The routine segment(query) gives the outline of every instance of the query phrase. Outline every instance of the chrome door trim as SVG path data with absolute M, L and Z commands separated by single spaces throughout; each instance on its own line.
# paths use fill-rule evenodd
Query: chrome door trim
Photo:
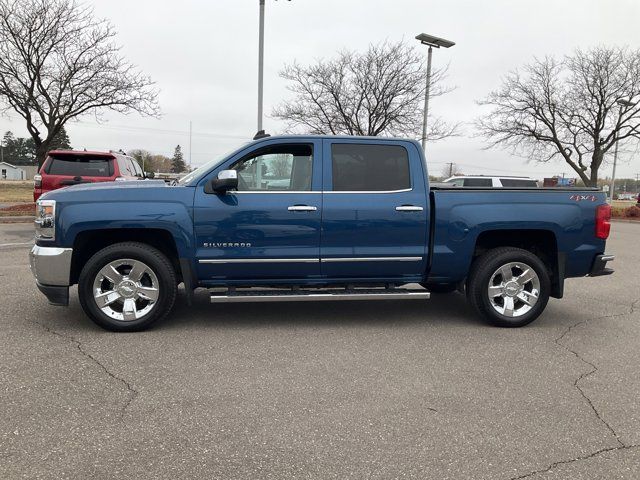
M 279 259 L 269 258 L 248 258 L 244 259 L 199 259 L 198 262 L 202 264 L 219 264 L 242 263 L 317 263 L 321 260 L 318 258 L 283 258 Z
M 288 207 L 288 211 L 297 211 L 302 212 L 317 211 L 317 207 L 313 206 L 305 205 L 293 205 L 295 206 L 290 206 Z
M 320 259 L 321 263 L 351 262 L 369 262 L 392 261 L 409 262 L 413 262 L 422 261 L 424 257 L 331 257 L 329 258 L 324 258 Z
M 395 207 L 395 210 L 401 212 L 420 212 L 424 210 L 424 208 L 420 206 L 408 205 L 401 205 L 403 206 L 399 206 Z

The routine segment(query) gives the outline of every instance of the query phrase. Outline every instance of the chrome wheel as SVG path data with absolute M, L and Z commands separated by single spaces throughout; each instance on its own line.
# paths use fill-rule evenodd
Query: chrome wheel
M 534 269 L 525 263 L 519 262 L 511 262 L 502 266 L 495 271 L 490 278 L 487 292 L 490 303 L 494 310 L 500 314 L 509 317 L 518 317 L 523 315 L 530 311 L 536 304 L 540 295 L 540 280 Z
M 157 276 L 149 266 L 138 260 L 125 258 L 113 261 L 104 266 L 97 274 L 93 283 L 93 297 L 99 309 L 111 318 L 122 321 L 133 321 L 141 318 L 149 313 L 156 305 L 159 295 L 159 284 Z

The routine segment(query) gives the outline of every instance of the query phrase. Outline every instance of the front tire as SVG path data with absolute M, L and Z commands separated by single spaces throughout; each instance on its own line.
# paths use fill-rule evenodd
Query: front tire
M 550 283 L 549 272 L 540 258 L 528 251 L 513 247 L 503 247 L 490 250 L 482 255 L 473 263 L 467 283 L 467 299 L 474 310 L 490 324 L 501 327 L 521 327 L 532 322 L 545 310 L 550 294 Z
M 143 330 L 167 315 L 173 307 L 177 293 L 177 283 L 176 274 L 170 261 L 162 252 L 146 244 L 135 242 L 125 242 L 109 246 L 95 253 L 85 265 L 80 274 L 78 284 L 79 299 L 84 312 L 98 325 L 108 330 L 122 332 Z

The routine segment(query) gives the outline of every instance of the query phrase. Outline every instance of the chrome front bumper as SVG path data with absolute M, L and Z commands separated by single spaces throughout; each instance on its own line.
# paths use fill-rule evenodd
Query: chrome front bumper
M 70 273 L 73 248 L 47 247 L 43 247 L 35 245 L 32 249 L 29 255 L 30 265 L 31 270 L 39 285 L 58 286 L 68 287 L 70 284 Z

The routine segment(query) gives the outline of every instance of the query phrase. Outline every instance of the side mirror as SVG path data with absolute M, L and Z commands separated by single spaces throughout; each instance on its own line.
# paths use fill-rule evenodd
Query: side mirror
M 238 188 L 238 180 L 237 171 L 233 170 L 224 170 L 218 173 L 218 178 L 213 179 L 206 184 L 204 189 L 205 193 L 211 194 L 218 193 L 223 193 Z
M 154 179 L 155 177 L 155 172 L 151 171 L 150 172 L 146 172 L 144 173 L 144 177 L 150 179 Z

